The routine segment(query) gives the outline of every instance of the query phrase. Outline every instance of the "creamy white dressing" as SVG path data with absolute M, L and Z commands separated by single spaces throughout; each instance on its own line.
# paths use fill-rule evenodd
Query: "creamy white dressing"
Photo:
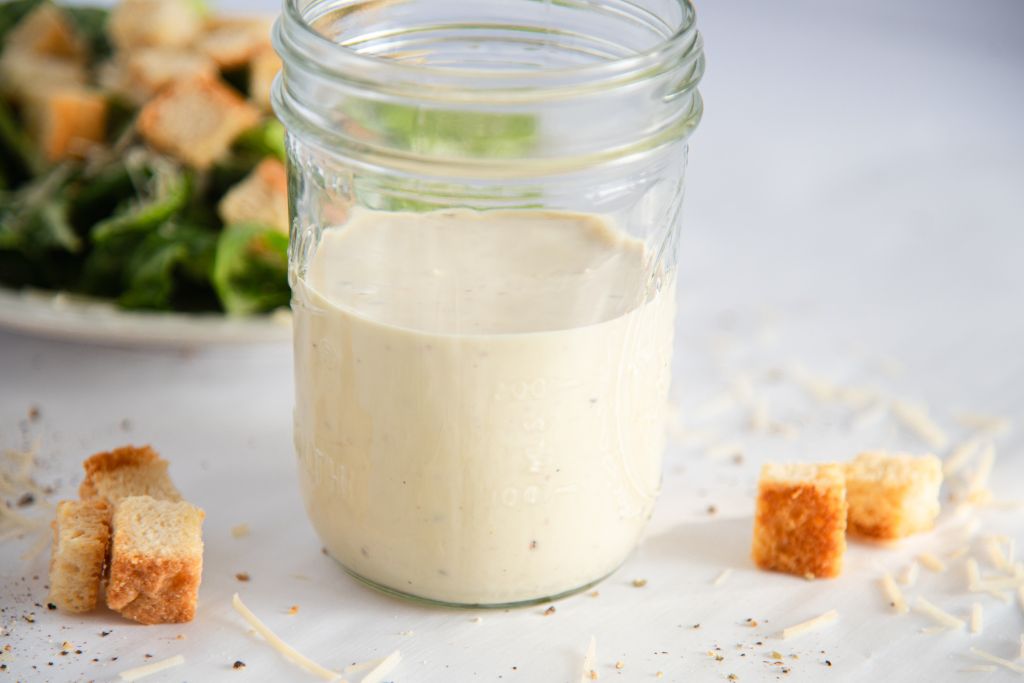
M 651 256 L 642 245 L 599 216 L 545 211 L 392 213 L 357 210 L 344 226 L 324 230 L 319 247 L 294 284 L 297 403 L 295 438 L 308 513 L 329 552 L 351 571 L 382 586 L 429 599 L 462 604 L 497 604 L 539 599 L 580 588 L 612 572 L 632 550 L 651 511 L 658 490 L 672 341 L 675 283 L 668 277 L 657 292 L 649 284 Z

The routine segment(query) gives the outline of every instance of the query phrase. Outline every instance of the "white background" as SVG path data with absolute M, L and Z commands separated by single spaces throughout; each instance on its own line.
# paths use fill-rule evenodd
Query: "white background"
M 939 531 L 892 549 L 851 544 L 841 579 L 811 582 L 755 571 L 748 558 L 754 484 L 761 459 L 843 459 L 866 447 L 924 447 L 887 417 L 856 430 L 845 407 L 815 403 L 783 381 L 756 388 L 769 402 L 771 418 L 800 428 L 797 439 L 750 435 L 743 410 L 722 414 L 708 428 L 743 447 L 742 465 L 675 440 L 666 458 L 664 491 L 645 543 L 623 569 L 599 587 L 600 596 L 567 598 L 550 617 L 539 608 L 481 614 L 419 607 L 371 592 L 351 580 L 321 552 L 298 499 L 290 437 L 292 394 L 290 349 L 285 346 L 153 351 L 80 346 L 0 333 L 0 447 L 20 447 L 28 436 L 41 439 L 39 479 L 73 496 L 85 455 L 126 442 L 152 443 L 170 460 L 177 485 L 207 512 L 205 569 L 198 618 L 189 625 L 143 628 L 104 611 L 77 619 L 32 606 L 45 601 L 46 554 L 23 563 L 31 538 L 0 544 L 0 645 L 11 644 L 0 680 L 108 680 L 127 667 L 181 653 L 188 664 L 152 680 L 307 680 L 253 636 L 229 606 L 234 590 L 285 639 L 334 669 L 401 649 L 405 661 L 390 678 L 402 683 L 464 681 L 575 682 L 588 638 L 597 636 L 600 680 L 714 680 L 736 673 L 740 680 L 1002 680 L 1011 674 L 957 673 L 975 662 L 965 655 L 972 644 L 1012 658 L 1024 625 L 1024 609 L 985 597 L 985 633 L 920 634 L 929 622 L 919 615 L 892 616 L 875 583 L 881 567 L 896 570 L 923 548 L 941 555 L 964 544 L 957 520 L 945 516 Z M 726 387 L 729 373 L 770 371 L 795 361 L 843 385 L 872 386 L 887 396 L 923 399 L 955 439 L 966 436 L 949 417 L 961 409 L 1024 417 L 1024 9 L 1018 0 L 975 2 L 747 2 L 704 2 L 698 9 L 709 61 L 705 84 L 706 116 L 691 145 L 686 232 L 682 244 L 675 396 L 683 423 L 694 423 L 699 406 Z M 998 499 L 1024 498 L 1021 426 L 999 442 L 993 488 Z M 925 572 L 914 591 L 963 616 L 972 600 L 963 593 L 963 558 L 942 575 Z M 779 629 L 832 608 L 841 612 L 838 624 L 795 641 L 779 641 Z M 1008 532 L 1024 550 L 1024 514 L 986 511 L 983 530 Z M 232 539 L 229 528 L 244 521 L 253 531 L 247 539 Z M 33 403 L 43 411 L 37 424 L 22 424 Z M 786 675 L 768 657 L 774 649 L 785 655 Z M 717 589 L 711 582 L 727 566 L 736 571 Z M 84 654 L 59 655 L 65 639 Z M 244 585 L 233 577 L 241 570 L 253 577 Z M 248 663 L 244 671 L 230 670 L 236 658 Z M 718 645 L 722 662 L 706 654 Z

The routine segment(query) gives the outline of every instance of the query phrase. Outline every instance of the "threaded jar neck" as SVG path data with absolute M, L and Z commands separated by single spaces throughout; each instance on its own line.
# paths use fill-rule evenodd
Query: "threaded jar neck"
M 690 0 L 330 0 L 288 0 L 275 29 L 275 44 L 285 66 L 273 92 L 274 108 L 292 133 L 308 142 L 371 166 L 419 171 L 421 164 L 434 165 L 442 175 L 541 174 L 565 172 L 583 166 L 625 161 L 685 138 L 696 126 L 703 110 L 697 86 L 704 69 L 703 47 Z

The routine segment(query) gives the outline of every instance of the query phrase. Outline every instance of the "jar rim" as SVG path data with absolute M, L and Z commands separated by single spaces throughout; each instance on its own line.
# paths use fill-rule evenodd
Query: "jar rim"
M 334 76 L 347 80 L 354 74 L 374 74 L 372 80 L 422 84 L 425 76 L 433 76 L 432 87 L 466 93 L 465 81 L 473 81 L 473 92 L 493 97 L 498 93 L 522 93 L 524 86 L 534 93 L 565 88 L 568 82 L 572 91 L 619 86 L 634 79 L 648 76 L 652 69 L 676 68 L 684 58 L 696 59 L 701 56 L 703 45 L 696 28 L 696 11 L 691 0 L 672 0 L 681 10 L 683 19 L 670 35 L 663 36 L 651 47 L 626 55 L 580 65 L 537 68 L 507 68 L 499 70 L 447 66 L 441 67 L 397 60 L 359 52 L 324 35 L 315 28 L 299 7 L 302 0 L 283 0 L 284 9 L 275 29 L 275 42 L 279 53 L 294 52 L 309 58 L 304 65 L 328 76 Z

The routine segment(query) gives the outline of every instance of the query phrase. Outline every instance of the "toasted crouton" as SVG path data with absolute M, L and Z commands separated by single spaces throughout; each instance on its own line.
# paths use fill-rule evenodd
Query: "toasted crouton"
M 53 533 L 53 545 L 49 572 L 50 590 L 50 601 L 62 610 L 75 613 L 89 611 L 96 606 L 110 538 L 111 508 L 104 500 L 73 501 L 58 502 L 56 518 L 52 523 Z
M 117 49 L 126 50 L 149 46 L 184 47 L 191 44 L 201 32 L 203 23 L 196 4 L 187 0 L 123 0 L 114 7 L 108 21 L 107 30 Z
M 289 228 L 289 223 L 286 168 L 278 159 L 268 158 L 262 161 L 245 179 L 236 185 L 223 197 L 218 206 L 218 213 L 225 224 L 251 222 L 273 227 L 287 235 Z
M 217 74 L 217 66 L 211 59 L 193 50 L 162 47 L 146 47 L 133 50 L 106 64 L 100 69 L 100 81 L 104 86 L 140 106 L 157 94 L 163 88 L 174 82 L 197 79 L 214 79 Z
M 114 511 L 109 583 L 106 592 L 107 605 L 124 616 L 144 624 L 188 622 L 194 617 L 201 578 L 203 546 L 201 531 L 204 514 L 202 510 L 184 501 L 173 502 L 155 499 L 149 496 L 134 496 L 122 499 Z
M 239 134 L 257 124 L 260 116 L 258 110 L 242 98 L 228 86 L 217 80 L 194 79 L 172 84 L 143 107 L 137 119 L 138 130 L 150 145 L 196 168 L 205 169 L 222 157 Z
M 17 24 L 7 35 L 4 42 L 4 50 L 8 51 L 66 59 L 83 65 L 87 52 L 84 42 L 77 33 L 63 10 L 51 3 L 44 3 L 35 8 Z
M 4 51 L 0 61 L 0 89 L 5 95 L 22 103 L 32 95 L 42 93 L 54 88 L 74 86 L 84 87 L 87 82 L 87 72 L 82 65 L 69 60 L 41 55 L 36 55 L 21 51 Z
M 103 143 L 106 133 L 108 106 L 107 98 L 99 91 L 76 87 L 54 88 L 30 95 L 26 100 L 25 111 L 28 131 L 47 160 L 56 161 L 68 158 L 82 158 L 91 148 Z
M 270 48 L 272 20 L 261 18 L 233 18 L 216 20 L 196 42 L 196 46 L 201 53 L 209 57 L 222 69 L 233 69 L 245 66 L 261 51 Z
M 847 517 L 846 491 L 843 468 L 836 464 L 766 464 L 761 470 L 754 528 L 752 557 L 760 568 L 789 573 L 808 578 L 839 576 L 846 547 L 845 536 Z
M 171 481 L 167 471 L 168 465 L 150 446 L 137 447 L 125 446 L 109 452 L 96 453 L 83 463 L 86 475 L 79 489 L 81 499 L 102 499 L 115 506 L 126 497 L 147 495 L 162 500 L 176 501 L 181 499 L 181 495 Z
M 281 59 L 273 49 L 269 48 L 260 51 L 256 54 L 250 64 L 249 79 L 249 95 L 251 99 L 266 111 L 271 111 L 271 90 L 274 79 L 282 67 Z
M 849 507 L 848 527 L 851 534 L 871 539 L 888 540 L 901 538 L 932 528 L 940 510 L 939 493 L 943 477 L 941 463 L 935 456 L 929 455 L 918 457 L 906 454 L 890 454 L 879 452 L 866 452 L 858 455 L 854 461 L 846 465 L 846 482 Z

